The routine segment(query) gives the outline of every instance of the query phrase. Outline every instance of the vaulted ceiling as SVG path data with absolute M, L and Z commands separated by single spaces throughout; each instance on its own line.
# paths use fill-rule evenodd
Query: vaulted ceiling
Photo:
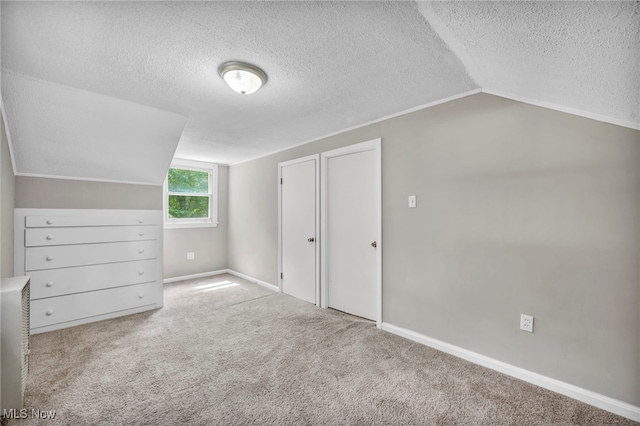
M 161 184 L 172 156 L 227 164 L 246 160 L 426 104 L 478 90 L 549 105 L 634 128 L 640 128 L 640 5 L 636 2 L 270 2 L 1 2 L 2 95 L 17 173 Z M 231 59 L 257 64 L 268 74 L 269 81 L 259 92 L 246 97 L 230 90 L 217 74 L 218 65 Z

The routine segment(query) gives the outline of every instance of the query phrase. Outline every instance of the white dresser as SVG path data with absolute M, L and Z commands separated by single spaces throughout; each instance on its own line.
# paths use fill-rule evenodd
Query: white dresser
M 56 209 L 19 209 L 14 210 L 15 224 L 15 275 L 31 275 L 31 330 L 33 334 L 163 307 L 162 211 L 152 210 L 78 210 Z

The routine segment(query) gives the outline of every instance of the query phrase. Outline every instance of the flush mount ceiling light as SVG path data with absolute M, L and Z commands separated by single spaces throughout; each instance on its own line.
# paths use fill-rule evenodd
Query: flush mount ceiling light
M 231 89 L 241 94 L 250 94 L 255 92 L 267 82 L 267 75 L 258 67 L 245 63 L 234 61 L 221 64 L 218 70 L 219 74 L 225 81 Z

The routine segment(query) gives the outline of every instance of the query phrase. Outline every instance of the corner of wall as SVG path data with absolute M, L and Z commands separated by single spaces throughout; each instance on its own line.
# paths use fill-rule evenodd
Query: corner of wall
M 0 277 L 9 277 L 14 275 L 13 266 L 14 261 L 13 240 L 13 212 L 15 201 L 15 170 L 10 141 L 9 133 L 4 104 L 0 104 L 2 115 L 0 129 L 0 234 Z
M 0 111 L 2 116 L 3 126 L 3 136 L 5 139 L 7 146 L 10 160 L 11 168 L 13 176 L 17 175 L 16 174 L 16 167 L 14 154 L 13 145 L 9 128 L 8 121 L 4 104 L 0 96 Z

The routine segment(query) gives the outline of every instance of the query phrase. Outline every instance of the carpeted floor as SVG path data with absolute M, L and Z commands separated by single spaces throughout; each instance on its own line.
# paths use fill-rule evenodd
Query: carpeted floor
M 54 424 L 85 425 L 274 424 L 439 425 L 629 425 L 637 423 L 379 330 L 368 321 L 331 310 L 324 310 L 286 295 L 276 293 L 228 274 L 210 278 L 165 285 L 165 309 L 32 336 L 31 371 L 26 392 L 27 420 L 10 420 L 9 425 Z M 57 411 L 54 421 L 31 419 L 31 409 Z

